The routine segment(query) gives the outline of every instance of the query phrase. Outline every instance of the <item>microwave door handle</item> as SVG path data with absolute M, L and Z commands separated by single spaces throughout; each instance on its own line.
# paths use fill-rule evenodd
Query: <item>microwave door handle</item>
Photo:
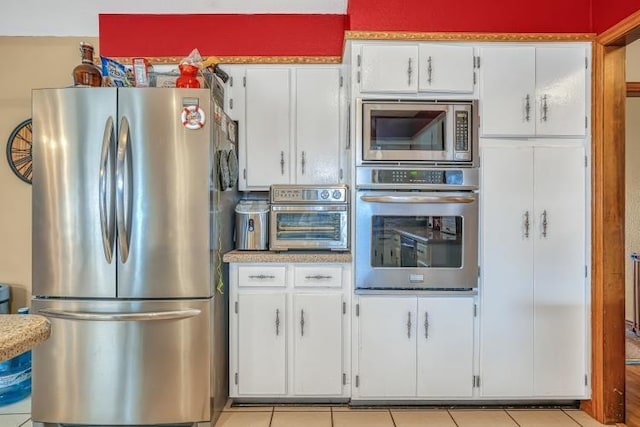
M 365 202 L 400 204 L 440 204 L 463 203 L 472 203 L 476 200 L 474 197 L 460 196 L 394 196 L 391 195 L 387 196 L 361 196 L 360 199 Z

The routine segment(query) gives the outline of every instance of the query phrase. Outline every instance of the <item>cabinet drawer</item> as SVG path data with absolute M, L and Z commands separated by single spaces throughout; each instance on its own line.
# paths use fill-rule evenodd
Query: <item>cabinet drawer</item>
M 262 266 L 242 266 L 238 268 L 238 287 L 286 287 L 286 266 L 280 266 L 266 267 Z
M 320 267 L 309 266 L 307 267 L 294 267 L 294 287 L 329 287 L 340 288 L 342 285 L 342 267 L 338 266 L 334 266 L 328 267 L 324 266 Z

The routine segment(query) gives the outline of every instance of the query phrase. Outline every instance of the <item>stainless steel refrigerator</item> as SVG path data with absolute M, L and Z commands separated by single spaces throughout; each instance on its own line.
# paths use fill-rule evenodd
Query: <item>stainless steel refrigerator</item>
M 225 295 L 215 291 L 221 272 L 220 254 L 230 248 L 235 191 L 218 194 L 212 178 L 218 173 L 214 153 L 221 133 L 208 89 L 122 88 L 66 88 L 34 90 L 32 95 L 33 137 L 33 312 L 47 316 L 52 324 L 51 338 L 33 351 L 32 419 L 37 424 L 133 425 L 211 423 L 227 397 Z

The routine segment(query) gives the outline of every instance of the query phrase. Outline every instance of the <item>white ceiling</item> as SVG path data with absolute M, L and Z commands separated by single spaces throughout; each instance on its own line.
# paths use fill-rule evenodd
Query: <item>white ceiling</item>
M 306 13 L 329 14 L 346 14 L 347 0 L 181 0 L 17 0 L 0 0 L 0 36 L 98 36 L 98 14 L 103 13 L 183 13 L 187 14 L 202 13 Z M 123 31 L 136 31 L 130 28 L 123 28 Z

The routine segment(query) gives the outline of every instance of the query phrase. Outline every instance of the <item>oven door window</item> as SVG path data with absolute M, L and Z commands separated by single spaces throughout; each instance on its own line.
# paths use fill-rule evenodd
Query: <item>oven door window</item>
M 372 224 L 371 267 L 404 268 L 408 267 L 437 268 L 461 268 L 463 263 L 462 237 L 463 233 L 463 221 L 461 216 L 401 216 L 373 215 Z
M 298 212 L 276 213 L 276 236 L 279 241 L 299 241 L 303 240 L 326 241 L 339 241 L 341 237 L 342 217 L 344 213 L 338 212 L 314 212 L 310 213 Z
M 370 118 L 370 151 L 403 151 L 440 152 L 445 151 L 446 112 L 434 110 L 415 111 L 391 110 L 372 110 Z

